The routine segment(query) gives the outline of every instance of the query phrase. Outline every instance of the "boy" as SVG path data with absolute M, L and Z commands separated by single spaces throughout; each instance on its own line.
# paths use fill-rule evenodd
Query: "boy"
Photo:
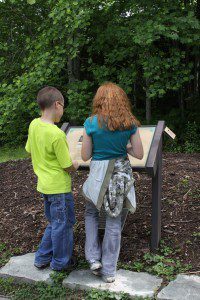
M 73 196 L 71 192 L 71 178 L 69 172 L 78 170 L 78 164 L 76 161 L 72 162 L 70 156 L 68 146 L 66 139 L 65 133 L 54 124 L 60 121 L 63 114 L 64 103 L 64 99 L 60 91 L 53 87 L 47 86 L 40 90 L 37 96 L 37 101 L 42 113 L 41 118 L 34 119 L 30 124 L 28 138 L 25 148 L 27 152 L 31 154 L 32 163 L 34 171 L 38 178 L 37 189 L 43 196 L 45 209 L 45 215 L 49 223 L 45 230 L 44 235 L 35 256 L 34 266 L 38 268 L 44 268 L 50 265 L 53 270 L 59 271 L 64 270 L 74 265 L 72 257 L 73 247 L 73 226 L 75 222 L 74 205 Z

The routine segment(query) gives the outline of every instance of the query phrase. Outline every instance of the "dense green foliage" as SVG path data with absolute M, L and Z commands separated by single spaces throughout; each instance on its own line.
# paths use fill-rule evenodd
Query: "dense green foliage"
M 85 118 L 90 113 L 92 97 L 99 84 L 105 81 L 113 81 L 121 85 L 127 92 L 133 105 L 133 110 L 137 117 L 144 123 L 154 123 L 161 119 L 165 119 L 168 126 L 175 130 L 179 138 L 172 147 L 177 150 L 192 152 L 200 150 L 200 143 L 197 143 L 199 132 L 199 98 L 200 10 L 200 0 L 161 1 L 143 0 L 138 1 L 122 0 L 110 0 L 106 1 L 92 0 L 50 0 L 46 1 L 36 0 L 23 1 L 19 0 L 5 0 L 0 3 L 0 23 L 1 27 L 0 44 L 0 144 L 23 142 L 26 135 L 29 122 L 39 114 L 35 99 L 38 90 L 45 85 L 53 85 L 59 88 L 65 97 L 67 106 L 63 120 L 67 120 L 75 124 L 81 124 Z M 195 131 L 195 139 L 190 135 Z

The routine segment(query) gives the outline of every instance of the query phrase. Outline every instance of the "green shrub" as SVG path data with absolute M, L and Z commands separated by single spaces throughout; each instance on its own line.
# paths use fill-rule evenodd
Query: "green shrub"
M 187 153 L 200 152 L 200 129 L 195 122 L 187 122 L 185 129 L 185 138 L 183 146 L 183 151 Z

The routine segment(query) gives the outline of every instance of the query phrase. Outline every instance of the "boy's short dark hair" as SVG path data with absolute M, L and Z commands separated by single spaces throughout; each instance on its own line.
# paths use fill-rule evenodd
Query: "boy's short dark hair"
M 54 87 L 50 86 L 46 86 L 39 91 L 37 95 L 37 102 L 41 110 L 43 110 L 50 107 L 57 101 L 59 101 L 64 102 L 64 98 L 60 91 Z

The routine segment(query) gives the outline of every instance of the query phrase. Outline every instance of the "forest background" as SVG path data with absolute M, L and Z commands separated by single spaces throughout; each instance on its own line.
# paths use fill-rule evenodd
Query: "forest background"
M 178 138 L 173 142 L 165 139 L 165 150 L 191 153 L 200 151 L 200 0 L 153 0 L 109 0 L 105 1 L 91 0 L 27 0 L 1 0 L 0 6 L 0 146 L 8 145 L 13 146 L 23 144 L 26 138 L 29 124 L 33 118 L 38 117 L 39 111 L 35 100 L 38 90 L 47 84 L 59 88 L 65 97 L 66 107 L 62 121 L 68 121 L 72 124 L 82 125 L 86 117 L 90 114 L 92 99 L 98 86 L 105 81 L 113 81 L 125 89 L 131 101 L 134 113 L 142 124 L 156 124 L 158 120 L 165 120 L 167 126 L 175 132 Z

